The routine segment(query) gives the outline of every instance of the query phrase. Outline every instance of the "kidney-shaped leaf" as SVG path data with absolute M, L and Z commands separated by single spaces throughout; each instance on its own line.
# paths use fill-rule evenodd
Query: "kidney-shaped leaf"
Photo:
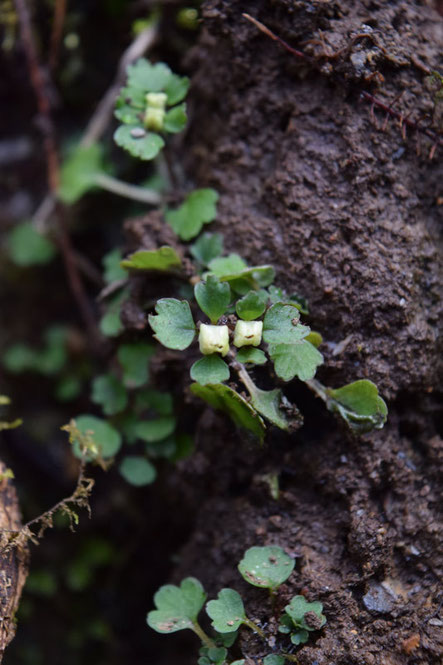
M 306 381 L 312 379 L 315 375 L 317 367 L 323 362 L 323 356 L 312 344 L 304 339 L 291 344 L 270 344 L 268 350 L 270 356 L 274 364 L 277 375 L 285 381 L 290 381 L 296 376 L 302 381 Z
M 300 314 L 297 308 L 293 305 L 280 303 L 276 303 L 269 308 L 264 318 L 263 333 L 263 340 L 269 344 L 292 344 L 306 337 L 310 333 L 310 328 L 299 323 Z
M 161 587 L 154 596 L 154 602 L 157 609 L 148 613 L 147 618 L 148 625 L 156 631 L 160 633 L 170 633 L 185 629 L 193 629 L 195 623 L 198 615 L 203 606 L 206 599 L 206 594 L 200 582 L 196 578 L 189 577 L 182 581 L 180 587 L 173 585 L 166 585 Z
M 288 579 L 294 568 L 296 562 L 286 554 L 283 549 L 277 546 L 271 546 L 259 547 L 255 546 L 248 549 L 239 564 L 238 568 L 241 574 L 246 581 L 255 586 L 274 590 Z
M 216 600 L 212 600 L 207 603 L 206 609 L 207 613 L 212 620 L 212 625 L 215 630 L 220 633 L 228 633 L 237 630 L 245 618 L 245 612 L 243 602 L 239 593 L 233 589 L 225 588 L 220 591 Z
M 190 308 L 187 301 L 182 301 L 172 298 L 165 298 L 158 301 L 155 308 L 158 315 L 149 315 L 149 322 L 155 334 L 154 336 L 160 343 L 169 348 L 177 350 L 183 350 L 190 346 L 195 336 L 195 326 Z
M 285 608 L 286 613 L 289 615 L 295 627 L 309 631 L 318 630 L 326 623 L 326 617 L 322 614 L 323 606 L 321 602 L 317 601 L 310 603 L 301 595 L 297 595 L 292 598 L 290 602 Z M 315 616 L 308 616 L 311 614 Z

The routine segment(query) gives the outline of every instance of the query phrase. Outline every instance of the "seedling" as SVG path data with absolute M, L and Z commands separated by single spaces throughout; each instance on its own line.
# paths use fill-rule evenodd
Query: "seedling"
M 281 617 L 279 631 L 284 634 L 290 634 L 291 642 L 296 645 L 307 643 L 310 632 L 318 630 L 322 628 L 326 622 L 326 617 L 322 614 L 323 606 L 321 602 L 317 601 L 311 603 L 307 602 L 304 596 L 300 595 L 292 598 L 290 602 L 285 608 L 285 614 Z
M 149 626 L 160 633 L 169 633 L 188 628 L 198 635 L 202 643 L 198 665 L 241 665 L 246 662 L 246 653 L 245 659 L 231 660 L 228 649 L 233 645 L 242 626 L 250 628 L 266 645 L 281 653 L 271 653 L 263 659 L 264 665 L 283 665 L 286 660 L 297 661 L 296 656 L 287 651 L 276 635 L 268 626 L 276 623 L 267 621 L 261 625 L 247 616 L 241 595 L 235 589 L 225 588 L 220 591 L 216 599 L 209 601 L 206 605 L 206 612 L 211 620 L 214 635 L 208 635 L 198 621 L 198 616 L 206 600 L 206 594 L 198 580 L 191 578 L 183 580 L 180 587 L 169 585 L 161 587 L 154 597 L 154 602 L 157 609 L 148 613 L 147 620 Z M 245 580 L 256 587 L 267 588 L 275 594 L 280 585 L 287 580 L 294 568 L 295 562 L 279 546 L 251 547 L 245 554 L 238 567 Z M 298 645 L 306 642 L 311 631 L 320 629 L 326 623 L 326 618 L 321 614 L 322 606 L 320 602 L 307 603 L 303 596 L 295 596 L 285 609 L 285 613 L 280 618 L 279 633 L 290 634 L 292 644 Z
M 186 124 L 186 105 L 181 103 L 186 96 L 189 86 L 189 78 L 175 75 L 165 63 L 151 64 L 148 60 L 141 58 L 127 68 L 127 79 L 126 86 L 122 88 L 116 103 L 115 115 L 121 123 L 114 135 L 115 142 L 135 157 L 145 160 L 152 160 L 158 154 L 165 144 L 163 136 L 169 133 L 176 133 L 182 131 Z
M 314 378 L 318 367 L 323 363 L 323 356 L 317 347 L 322 343 L 322 336 L 300 321 L 301 313 L 307 311 L 305 302 L 273 285 L 276 272 L 270 265 L 250 266 L 238 255 L 218 256 L 222 249 L 221 235 L 205 233 L 191 246 L 190 253 L 196 260 L 194 282 L 194 303 L 173 298 L 158 299 L 155 309 L 156 313 L 149 316 L 149 322 L 157 340 L 169 349 L 185 351 L 197 340 L 202 357 L 193 364 L 190 371 L 192 380 L 191 391 L 217 409 L 223 410 L 239 425 L 251 431 L 262 441 L 264 437 L 267 422 L 284 430 L 294 429 L 301 424 L 297 408 L 288 402 L 279 388 L 264 390 L 257 386 L 251 376 L 251 371 L 255 365 L 273 364 L 276 376 L 285 382 L 298 378 L 324 400 L 328 409 L 340 415 L 352 430 L 359 433 L 381 428 L 386 420 L 387 409 L 374 384 L 367 380 L 360 380 L 336 390 L 325 387 Z M 180 276 L 183 264 L 179 258 L 172 264 L 165 247 L 155 253 L 155 263 L 151 256 L 143 269 L 142 260 L 147 252 L 139 252 L 121 265 L 136 271 L 156 269 Z M 247 398 L 226 381 L 232 380 L 232 369 L 249 394 Z M 198 306 L 201 313 L 194 320 L 194 313 Z

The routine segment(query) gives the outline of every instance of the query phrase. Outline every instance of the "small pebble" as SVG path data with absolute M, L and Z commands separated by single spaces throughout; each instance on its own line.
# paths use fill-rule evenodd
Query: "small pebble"
M 137 139 L 144 138 L 142 137 L 146 136 L 146 131 L 143 129 L 139 127 L 134 127 L 130 132 L 132 138 Z

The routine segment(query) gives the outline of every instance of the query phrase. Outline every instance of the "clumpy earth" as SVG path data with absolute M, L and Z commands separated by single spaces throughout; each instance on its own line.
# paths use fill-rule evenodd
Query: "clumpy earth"
M 255 263 L 271 263 L 278 269 L 277 284 L 308 297 L 310 308 L 309 324 L 324 335 L 325 366 L 318 371 L 320 380 L 335 387 L 362 377 L 374 380 L 389 404 L 389 421 L 383 431 L 354 439 L 303 387 L 285 387 L 286 395 L 295 400 L 306 418 L 304 428 L 289 436 L 271 434 L 261 452 L 218 416 L 206 410 L 198 425 L 197 452 L 170 480 L 171 489 L 185 486 L 198 511 L 194 530 L 182 551 L 173 581 L 192 574 L 200 579 L 212 596 L 225 585 L 243 592 L 250 615 L 263 622 L 272 621 L 272 610 L 264 592 L 247 587 L 235 569 L 245 549 L 252 545 L 277 544 L 297 558 L 296 569 L 277 601 L 282 605 L 297 592 L 322 602 L 328 623 L 297 652 L 300 665 L 440 664 L 443 622 L 441 500 L 442 460 L 439 325 L 441 318 L 441 232 L 442 188 L 441 147 L 432 148 L 435 141 L 408 129 L 404 137 L 397 123 L 360 97 L 364 89 L 413 119 L 437 117 L 425 72 L 441 67 L 443 25 L 432 3 L 396 2 L 295 2 L 291 0 L 238 3 L 226 0 L 208 0 L 202 4 L 205 30 L 188 63 L 194 74 L 191 98 L 191 128 L 186 138 L 188 174 L 198 186 L 214 186 L 221 194 L 217 229 L 224 232 L 226 247 Z M 246 10 L 291 44 L 309 54 L 311 61 L 297 60 L 241 16 Z M 248 663 L 257 662 L 267 651 L 245 630 L 241 642 Z M 280 483 L 280 498 L 273 499 L 263 476 L 277 472 Z M 442 132 L 435 119 L 433 132 Z

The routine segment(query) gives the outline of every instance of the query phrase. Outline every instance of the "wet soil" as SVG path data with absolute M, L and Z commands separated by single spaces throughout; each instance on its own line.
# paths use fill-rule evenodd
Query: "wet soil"
M 363 377 L 374 379 L 390 406 L 389 422 L 383 431 L 356 440 L 301 389 L 291 388 L 305 417 L 305 427 L 290 437 L 271 435 L 263 452 L 246 443 L 244 437 L 207 411 L 200 422 L 197 453 L 171 483 L 186 483 L 198 497 L 197 527 L 183 550 L 174 580 L 190 574 L 200 578 L 212 595 L 225 585 L 241 590 L 251 616 L 269 622 L 273 612 L 262 592 L 246 588 L 235 568 L 247 546 L 277 543 L 298 559 L 295 571 L 282 593 L 280 604 L 296 592 L 323 601 L 328 622 L 322 632 L 297 652 L 300 664 L 440 664 L 443 621 L 441 499 L 442 462 L 439 321 L 441 314 L 441 153 L 429 158 L 433 142 L 412 131 L 404 138 L 398 126 L 361 99 L 361 90 L 371 91 L 388 104 L 401 94 L 396 107 L 416 118 L 432 111 L 432 100 L 425 86 L 425 70 L 441 67 L 442 21 L 431 4 L 398 2 L 235 2 L 211 0 L 203 3 L 206 30 L 189 63 L 198 70 L 194 78 L 192 105 L 193 121 L 188 137 L 188 172 L 200 186 L 213 186 L 222 194 L 217 228 L 225 233 L 226 246 L 254 262 L 275 264 L 280 285 L 309 297 L 311 325 L 324 334 L 326 363 L 318 375 L 326 384 L 337 385 Z M 293 58 L 241 17 L 247 10 L 295 47 L 304 49 L 316 62 L 315 66 Z M 261 476 L 270 472 L 280 475 L 281 498 L 273 500 Z M 243 648 L 250 663 L 267 653 L 245 634 Z

